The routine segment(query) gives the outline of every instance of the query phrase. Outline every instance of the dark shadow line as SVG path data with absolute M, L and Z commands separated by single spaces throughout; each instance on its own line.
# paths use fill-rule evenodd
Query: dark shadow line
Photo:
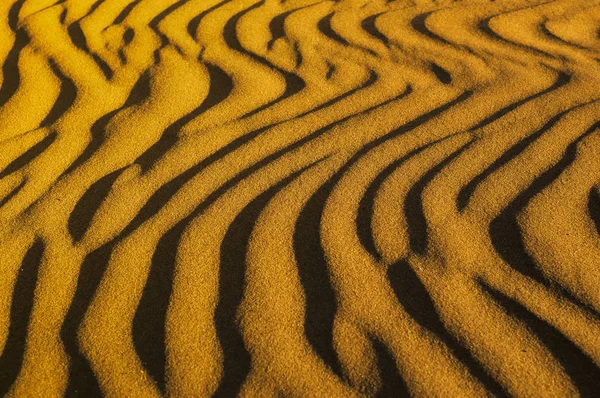
M 502 15 L 523 10 L 532 7 L 524 7 L 524 8 L 513 10 L 486 18 L 479 21 L 477 26 L 479 30 L 485 34 L 490 38 L 494 39 L 501 42 L 505 44 L 511 45 L 522 50 L 544 57 L 548 57 L 554 59 L 557 57 L 547 52 L 534 47 L 510 40 L 503 37 L 492 29 L 489 24 L 492 19 Z
M 236 314 L 243 298 L 245 286 L 245 268 L 246 256 L 251 234 L 261 213 L 274 196 L 314 164 L 312 164 L 296 172 L 274 185 L 258 196 L 239 213 L 229 227 L 222 242 L 220 251 L 219 288 L 219 297 L 214 316 L 217 334 L 223 353 L 223 367 L 224 371 L 218 388 L 214 395 L 216 397 L 230 397 L 238 394 L 250 370 L 250 354 L 245 347 L 243 337 L 240 332 Z
M 114 75 L 114 73 L 110 66 L 97 54 L 93 52 L 90 52 L 90 54 L 93 59 L 107 80 L 111 80 Z
M 301 91 L 305 86 L 304 81 L 299 77 L 297 75 L 285 72 L 286 73 L 282 72 L 286 81 L 286 88 L 283 94 L 277 98 L 255 109 L 248 112 L 240 117 L 241 120 L 246 119 L 264 110 L 269 108 L 278 103 L 284 100 Z
M 20 192 L 22 188 L 26 185 L 27 179 L 25 178 L 24 177 L 20 184 L 16 187 L 7 195 L 4 198 L 0 199 L 0 209 L 5 205 Z
M 292 47 L 292 48 L 294 51 L 296 58 L 295 64 L 295 68 L 298 69 L 302 64 L 304 59 L 301 51 L 300 48 L 298 41 L 295 41 Z
M 336 97 L 321 104 L 314 108 L 304 112 L 294 118 L 300 118 L 305 116 L 309 114 L 326 108 L 352 95 L 357 92 L 367 88 L 371 86 L 376 83 L 379 79 L 378 74 L 373 70 L 371 70 L 368 78 L 362 85 L 352 89 Z
M 545 21 L 540 22 L 538 26 L 540 32 L 552 40 L 566 46 L 576 48 L 580 50 L 589 51 L 589 49 L 576 43 L 570 42 L 556 35 L 549 30 L 547 26 L 547 20 L 543 20 Z
M 440 44 L 450 46 L 457 50 L 466 52 L 484 62 L 485 61 L 477 52 L 470 48 L 466 46 L 459 44 L 453 43 L 441 36 L 437 34 L 432 31 L 427 27 L 426 22 L 427 18 L 435 12 L 444 10 L 442 9 L 436 9 L 438 10 L 429 11 L 418 15 L 413 18 L 410 22 L 411 27 L 417 32 Z M 387 0 L 388 4 L 394 0 Z
M 7 17 L 9 27 L 13 32 L 17 33 L 19 29 L 18 30 L 19 18 L 19 14 L 26 0 L 16 0 L 10 8 L 8 14 L 8 19 Z
M 479 284 L 484 292 L 490 297 L 510 315 L 525 325 L 530 332 L 534 334 L 558 361 L 577 389 L 582 397 L 596 397 L 598 392 L 598 380 L 600 380 L 600 370 L 589 356 L 551 324 L 539 318 L 518 301 L 512 299 L 493 288 L 480 279 Z
M 339 360 L 333 344 L 333 328 L 335 316 L 337 312 L 337 299 L 330 278 L 326 257 L 320 240 L 321 234 L 320 226 L 326 201 L 338 180 L 329 178 L 310 198 L 302 209 L 296 222 L 293 237 L 293 246 L 300 282 L 303 288 L 305 299 L 304 333 L 308 342 L 315 352 L 323 361 L 338 377 L 343 378 L 343 374 Z
M 67 32 L 70 38 L 72 43 L 79 49 L 87 54 L 92 57 L 92 58 L 107 80 L 113 79 L 114 72 L 106 62 L 97 54 L 91 51 L 88 46 L 86 38 L 81 28 L 80 23 L 81 19 L 77 21 L 72 23 L 67 27 Z
M 52 132 L 21 155 L 10 163 L 0 174 L 0 179 L 1 179 L 23 168 L 44 152 L 55 140 L 57 136 L 57 132 L 53 131 Z
M 283 94 L 277 98 L 241 116 L 241 119 L 245 119 L 262 111 L 285 99 L 290 97 L 299 92 L 305 87 L 305 82 L 300 76 L 282 69 L 260 56 L 245 49 L 242 45 L 237 36 L 236 27 L 239 20 L 249 12 L 263 5 L 265 0 L 262 0 L 232 16 L 226 23 L 223 29 L 223 37 L 228 47 L 238 52 L 247 56 L 256 62 L 269 68 L 281 74 L 285 80 L 286 87 Z
M 559 113 L 548 120 L 545 125 L 535 132 L 524 138 L 515 144 L 503 153 L 487 167 L 481 172 L 474 177 L 460 190 L 456 200 L 458 210 L 463 211 L 468 204 L 470 199 L 478 186 L 487 178 L 502 167 L 517 157 L 545 133 L 551 129 L 566 115 L 566 114 L 586 104 L 580 104 Z
M 20 85 L 20 74 L 18 66 L 18 63 L 21 51 L 29 44 L 30 40 L 29 36 L 23 28 L 19 28 L 15 34 L 15 41 L 13 46 L 9 52 L 2 66 L 2 74 L 3 78 L 1 87 L 0 88 L 0 107 L 4 106 L 8 101 L 16 92 Z
M 124 8 L 115 19 L 111 25 L 112 26 L 120 24 L 123 22 L 135 7 L 142 0 L 134 0 L 126 6 Z
M 133 40 L 135 36 L 135 31 L 133 28 L 129 27 L 127 28 L 126 28 L 123 34 L 123 39 L 124 47 L 130 44 Z
M 371 340 L 373 348 L 375 352 L 376 360 L 381 380 L 381 387 L 375 396 L 378 398 L 408 398 L 412 396 L 409 388 L 399 371 L 397 367 L 396 362 L 392 354 L 383 342 L 376 338 L 372 338 Z
M 50 126 L 56 122 L 61 116 L 67 112 L 75 102 L 77 95 L 77 90 L 76 86 L 72 80 L 63 74 L 53 59 L 49 59 L 49 64 L 52 71 L 58 78 L 60 81 L 60 89 L 59 94 L 53 106 L 47 115 L 40 124 L 41 128 Z
M 62 175 L 66 175 L 72 172 L 91 158 L 96 151 L 100 148 L 105 141 L 106 128 L 109 122 L 121 111 L 127 108 L 143 103 L 150 95 L 150 77 L 149 70 L 146 70 L 134 85 L 129 96 L 123 105 L 117 109 L 110 112 L 101 117 L 94 123 L 90 129 L 91 136 L 91 140 L 84 150 Z
M 40 240 L 36 240 L 26 253 L 24 257 L 15 282 L 10 310 L 10 322 L 6 342 L 0 360 L 0 395 L 5 396 L 9 391 L 11 387 L 16 380 L 21 370 L 24 358 L 29 323 L 34 301 L 35 290 L 37 282 L 39 269 L 44 251 L 44 243 Z
M 99 397 L 103 396 L 98 380 L 87 358 L 80 350 L 77 335 L 78 330 L 108 266 L 110 256 L 116 244 L 115 239 L 88 254 L 82 264 L 78 277 L 76 290 L 60 330 L 60 337 L 69 358 L 69 374 L 67 387 L 65 393 L 65 397 Z
M 436 11 L 429 11 L 415 16 L 410 22 L 410 24 L 413 29 L 419 33 L 437 42 L 448 45 L 454 46 L 451 42 L 431 31 L 426 25 L 426 19 Z
M 597 187 L 592 187 L 589 192 L 588 199 L 588 213 L 595 227 L 596 232 L 600 235 L 600 194 Z
M 324 35 L 334 41 L 344 46 L 350 46 L 349 42 L 344 38 L 334 31 L 331 25 L 331 20 L 334 14 L 335 13 L 330 13 L 318 21 L 317 26 L 318 30 Z
M 122 48 L 118 50 L 118 54 L 121 65 L 126 65 L 127 63 L 127 58 L 125 53 L 124 48 Z
M 382 261 L 382 256 L 377 249 L 374 241 L 372 229 L 372 222 L 374 210 L 374 204 L 375 198 L 382 185 L 388 177 L 394 173 L 401 165 L 425 150 L 449 138 L 444 136 L 444 138 L 434 141 L 412 150 L 398 159 L 394 161 L 387 166 L 371 181 L 359 203 L 356 221 L 356 228 L 358 238 L 365 250 L 378 261 Z
M 165 329 L 165 317 L 172 287 L 173 270 L 175 266 L 173 255 L 183 232 L 190 222 L 241 181 L 271 163 L 324 134 L 338 124 L 356 115 L 352 115 L 326 126 L 271 154 L 249 167 L 240 172 L 206 197 L 192 212 L 164 235 L 159 242 L 160 252 L 155 252 L 146 284 L 134 320 L 132 331 L 134 346 L 141 360 L 148 368 L 151 375 L 159 387 L 165 385 L 166 365 L 166 356 L 164 343 Z M 218 152 L 170 182 L 158 191 L 151 198 L 134 219 L 123 231 L 117 239 L 130 234 L 154 214 L 174 195 L 181 185 L 190 179 L 208 165 L 221 157 Z M 365 113 L 384 104 L 380 104 L 363 111 Z M 385 102 L 385 104 L 398 98 L 393 98 Z M 186 181 L 182 182 L 177 180 L 181 178 Z M 154 292 L 150 293 L 150 286 Z M 166 198 L 162 195 L 171 195 Z
M 84 18 L 90 15 L 96 11 L 99 7 L 101 5 L 106 2 L 104 1 L 106 0 L 97 0 L 96 2 L 92 4 L 92 5 L 88 11 L 84 16 L 83 18 Z
M 106 126 L 110 121 L 122 108 L 112 111 L 98 119 L 92 126 L 90 130 L 91 134 L 91 139 L 90 141 L 84 150 L 67 169 L 64 173 L 64 175 L 68 175 L 91 158 L 96 151 L 101 147 L 105 140 L 104 134 Z
M 324 36 L 345 47 L 353 47 L 365 51 L 374 56 L 377 56 L 377 53 L 370 48 L 358 45 L 354 45 L 349 42 L 343 37 L 335 31 L 331 25 L 331 20 L 335 13 L 332 12 L 319 20 L 317 24 L 318 29 Z
M 145 370 L 154 381 L 161 392 L 165 393 L 167 380 L 166 373 L 166 319 L 168 307 L 171 298 L 176 260 L 176 256 L 178 244 L 189 222 L 187 218 L 165 233 L 159 240 L 152 258 L 150 268 L 139 304 L 135 313 L 132 325 L 132 334 L 135 351 L 140 359 Z
M 379 146 L 385 142 L 404 134 L 410 131 L 445 112 L 458 104 L 463 102 L 472 96 L 473 92 L 469 90 L 467 90 L 454 99 L 423 114 L 417 117 L 411 121 L 401 126 L 387 134 L 372 141 L 363 147 L 355 156 L 362 156 L 373 149 Z M 411 85 L 403 95 L 409 95 L 412 91 L 412 87 Z
M 274 17 L 269 23 L 269 29 L 271 34 L 271 38 L 267 44 L 267 49 L 271 50 L 275 42 L 280 38 L 285 37 L 285 31 L 284 27 L 286 19 L 290 15 L 299 9 L 295 9 L 293 10 L 287 11 Z
M 540 175 L 514 198 L 490 224 L 489 233 L 493 246 L 500 257 L 512 268 L 523 275 L 532 279 L 549 289 L 556 291 L 568 300 L 596 319 L 600 319 L 600 314 L 593 308 L 576 297 L 569 291 L 554 281 L 547 278 L 527 251 L 517 217 L 535 195 L 541 192 L 560 176 L 565 169 L 575 160 L 577 144 L 600 127 L 599 121 L 574 141 L 568 145 L 561 159 Z
M 59 17 L 59 21 L 61 25 L 65 25 L 66 18 L 67 14 L 68 11 L 66 7 L 62 6 L 62 11 Z M 49 6 L 44 8 L 41 10 L 39 11 L 45 11 L 43 10 L 49 9 L 60 4 L 64 3 L 67 0 L 58 0 L 57 2 Z
M 160 50 L 166 47 L 170 42 L 169 38 L 160 31 L 158 27 L 159 23 L 170 14 L 182 6 L 190 0 L 179 0 L 179 1 L 171 5 L 155 16 L 148 24 L 148 25 L 160 39 L 161 43 L 158 49 L 154 51 L 155 55 L 159 54 Z
M 537 98 L 556 90 L 570 82 L 571 76 L 565 72 L 559 71 L 558 76 L 554 83 L 549 87 L 543 90 L 511 104 L 495 112 L 491 115 L 485 118 L 474 126 L 470 128 L 470 131 L 475 131 L 499 119 L 510 112 L 523 105 Z
M 452 82 L 452 78 L 450 73 L 439 65 L 432 61 L 429 65 L 431 70 L 439 81 L 444 84 L 448 85 Z
M 425 173 L 411 188 L 408 193 L 403 204 L 403 208 L 408 226 L 409 240 L 409 244 L 412 251 L 417 254 L 424 254 L 428 245 L 428 226 L 424 213 L 422 197 L 424 190 L 431 181 L 448 165 L 468 148 L 472 145 L 473 141 L 468 142 Z
M 228 98 L 233 88 L 233 79 L 218 67 L 211 64 L 206 64 L 209 75 L 209 91 L 206 97 L 198 107 L 169 126 L 163 133 L 160 139 L 141 155 L 136 159 L 135 163 L 139 164 L 142 169 L 142 173 L 145 173 L 175 145 L 178 139 L 177 134 L 184 126 L 202 114 Z
M 379 14 L 372 15 L 366 18 L 361 22 L 361 26 L 364 31 L 377 40 L 381 42 L 388 48 L 390 47 L 390 40 L 377 28 L 376 23 L 376 19 L 384 13 L 377 13 Z
M 95 214 L 108 194 L 115 181 L 122 171 L 122 169 L 113 172 L 105 176 L 93 183 L 76 204 L 69 216 L 67 224 L 69 232 L 75 242 L 79 242 L 87 231 Z
M 459 339 L 449 332 L 443 322 L 429 293 L 417 274 L 404 259 L 389 266 L 387 274 L 389 282 L 400 304 L 406 311 L 420 326 L 434 334 L 467 369 L 471 375 L 483 385 L 494 397 L 508 397 L 509 395 L 494 377 L 464 345 Z
M 194 41 L 197 40 L 195 36 L 198 28 L 203 18 L 210 13 L 215 10 L 230 2 L 232 0 L 224 0 L 205 10 L 190 20 L 186 28 L 189 35 Z
M 327 61 L 328 69 L 328 70 L 325 77 L 326 77 L 326 80 L 330 80 L 335 72 L 336 71 L 336 67 L 335 65 L 328 62 Z
M 305 9 L 313 5 L 308 5 L 296 8 L 275 16 L 269 23 L 269 28 L 271 35 L 271 39 L 267 43 L 267 50 L 271 50 L 274 44 L 278 39 L 286 37 L 285 26 L 285 22 L 290 15 Z M 302 54 L 299 48 L 298 42 L 294 42 L 293 47 L 296 57 L 296 68 L 300 67 L 302 62 L 303 58 Z

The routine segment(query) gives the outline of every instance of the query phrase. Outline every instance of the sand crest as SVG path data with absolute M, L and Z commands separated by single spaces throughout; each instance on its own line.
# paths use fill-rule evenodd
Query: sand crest
M 98 396 L 130 397 L 275 396 L 338 397 L 354 396 L 478 397 L 483 396 L 598 396 L 600 389 L 600 78 L 600 0 L 4 0 L 0 8 L 0 396 Z

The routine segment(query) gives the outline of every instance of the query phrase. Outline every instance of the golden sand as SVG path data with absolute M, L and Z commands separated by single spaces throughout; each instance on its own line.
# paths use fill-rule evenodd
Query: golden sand
M 600 73 L 600 0 L 2 0 L 0 10 L 0 394 L 17 397 L 292 396 L 321 397 L 378 396 L 468 397 L 487 396 L 553 397 L 600 396 Z

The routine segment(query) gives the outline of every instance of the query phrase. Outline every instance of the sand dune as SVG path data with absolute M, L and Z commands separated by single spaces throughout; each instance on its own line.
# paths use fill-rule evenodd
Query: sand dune
M 6 0 L 0 3 L 0 394 L 11 396 L 408 396 L 597 396 L 600 390 L 600 0 Z

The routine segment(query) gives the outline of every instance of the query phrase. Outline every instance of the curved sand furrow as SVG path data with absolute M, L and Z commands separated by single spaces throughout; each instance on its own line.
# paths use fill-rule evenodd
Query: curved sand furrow
M 600 376 L 600 301 L 597 293 L 598 221 L 598 9 L 597 1 L 475 0 L 464 1 L 170 0 L 14 0 L 0 6 L 0 344 L 0 393 L 12 396 L 276 396 L 506 396 L 593 396 Z
M 136 247 L 135 251 L 139 251 L 141 249 L 136 242 L 139 242 L 138 236 L 146 236 L 145 240 L 148 241 L 148 234 L 153 230 L 152 223 L 145 223 L 141 229 L 136 230 L 134 234 L 130 236 L 121 244 L 117 248 L 118 251 L 120 246 L 124 252 L 125 251 L 129 250 L 128 247 Z M 244 172 L 244 176 L 252 172 L 258 168 L 269 163 L 273 159 L 275 159 L 293 148 L 298 146 L 302 142 L 306 142 L 309 140 L 305 139 L 281 151 L 258 163 L 246 172 Z M 220 191 L 222 191 L 226 189 L 233 183 L 240 180 L 242 177 L 236 177 L 224 186 Z M 211 194 L 207 200 L 214 201 L 218 196 L 216 195 L 218 191 L 213 194 Z M 164 286 L 165 279 L 160 277 L 161 274 L 157 274 L 158 280 Z M 317 135 L 313 134 L 314 138 L 323 133 L 326 131 L 321 129 L 321 131 L 317 131 Z M 199 209 L 202 209 L 208 205 L 203 203 Z M 140 259 L 140 252 L 134 257 Z M 153 232 L 152 235 L 159 237 L 161 235 L 156 235 L 156 232 Z M 308 135 L 307 139 L 313 139 L 313 137 L 309 136 Z M 143 250 L 146 253 L 151 254 L 147 250 Z M 110 329 L 116 330 L 117 328 L 116 326 Z M 147 264 L 151 261 L 148 258 Z M 151 308 L 155 308 L 155 306 L 151 306 Z M 197 212 L 196 210 L 192 215 Z M 120 338 L 119 341 L 123 341 Z M 110 345 L 114 345 L 114 341 L 113 343 Z M 164 210 L 162 213 L 165 214 Z M 147 330 L 146 328 L 143 330 Z M 168 286 L 168 280 L 167 283 Z

